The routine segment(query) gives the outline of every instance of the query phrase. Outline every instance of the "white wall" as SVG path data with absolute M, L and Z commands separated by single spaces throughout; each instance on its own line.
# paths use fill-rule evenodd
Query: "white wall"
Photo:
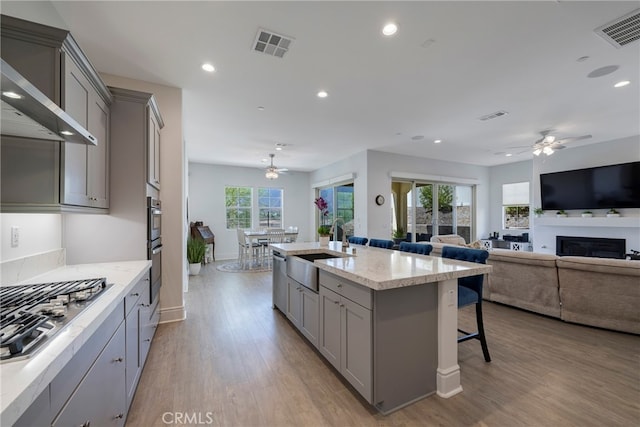
M 0 215 L 0 229 L 1 243 L 0 262 L 11 260 L 62 248 L 61 225 L 61 214 L 15 214 L 5 213 Z M 11 247 L 11 227 L 19 226 L 19 245 L 16 247 Z
M 54 27 L 58 28 L 67 29 L 67 25 L 54 7 L 50 1 L 27 1 L 23 0 L 17 1 L 11 1 L 3 0 L 0 4 L 0 12 L 5 15 L 11 16 Z
M 533 179 L 532 160 L 519 162 L 496 166 L 490 168 L 490 176 L 489 213 L 490 219 L 489 223 L 490 233 L 494 232 L 498 232 L 501 236 L 505 234 L 515 235 L 519 235 L 523 232 L 530 232 L 530 230 L 507 230 L 503 228 L 502 219 L 502 188 L 503 184 L 526 182 L 530 182 L 530 200 L 533 200 L 533 196 L 532 183 Z M 531 216 L 533 216 L 533 206 L 531 206 Z M 481 237 L 488 237 L 486 234 Z
M 535 157 L 533 161 L 533 188 L 534 206 L 541 206 L 539 179 L 539 174 L 636 161 L 640 161 L 640 136 L 636 136 L 578 147 L 572 147 L 558 151 L 552 155 Z M 580 226 L 565 227 L 554 225 L 538 225 L 534 219 L 533 241 L 534 251 L 538 252 L 555 253 L 555 239 L 556 235 L 613 238 L 625 238 L 627 251 L 631 249 L 640 250 L 640 209 L 618 209 L 624 217 L 639 218 L 633 227 L 615 227 L 589 226 L 589 219 L 579 220 Z M 569 217 L 580 217 L 580 210 L 568 210 Z M 605 216 L 606 209 L 592 210 L 595 216 Z M 544 216 L 555 216 L 555 212 L 546 212 Z
M 313 223 L 309 221 L 311 215 L 313 199 L 310 188 L 309 174 L 304 172 L 291 172 L 287 174 L 281 174 L 278 179 L 271 181 L 265 178 L 263 169 L 225 166 L 189 162 L 188 197 L 189 222 L 201 221 L 211 229 L 215 236 L 215 260 L 232 259 L 237 258 L 238 252 L 236 229 L 226 230 L 225 197 L 224 190 L 226 186 L 268 187 L 282 188 L 284 192 L 283 207 L 283 224 L 285 228 L 289 226 L 299 226 L 298 241 L 310 241 L 315 237 Z M 254 227 L 259 226 L 255 222 Z

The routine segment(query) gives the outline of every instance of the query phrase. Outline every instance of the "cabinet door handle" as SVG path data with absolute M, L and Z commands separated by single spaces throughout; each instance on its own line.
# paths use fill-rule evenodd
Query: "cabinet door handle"
M 119 357 L 114 359 L 113 360 L 114 363 L 119 363 L 123 362 L 124 359 L 122 357 Z
M 130 295 L 136 297 L 140 295 L 140 294 L 136 292 L 137 293 L 133 293 Z
M 342 284 L 338 284 L 337 286 L 338 288 L 342 288 Z
M 145 339 L 144 342 L 149 342 L 152 340 L 149 338 L 147 339 Z
M 338 301 L 334 301 L 333 300 L 334 304 L 338 304 L 340 302 Z
M 340 307 L 344 307 L 344 304 L 340 304 Z
M 122 419 L 124 416 L 124 414 L 122 413 L 120 413 L 113 418 L 115 419 Z
M 80 427 L 90 427 L 91 423 L 88 419 L 86 422 L 85 420 L 84 424 L 83 422 Z

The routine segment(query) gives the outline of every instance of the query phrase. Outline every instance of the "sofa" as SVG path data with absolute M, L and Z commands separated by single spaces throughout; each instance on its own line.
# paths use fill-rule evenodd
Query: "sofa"
M 508 305 L 560 319 L 569 322 L 636 334 L 640 334 L 640 261 L 585 257 L 562 257 L 550 254 L 502 249 L 491 249 L 486 263 L 493 266 L 493 271 L 487 277 L 483 291 L 483 299 Z M 441 256 L 442 247 L 453 244 L 432 241 L 432 256 Z

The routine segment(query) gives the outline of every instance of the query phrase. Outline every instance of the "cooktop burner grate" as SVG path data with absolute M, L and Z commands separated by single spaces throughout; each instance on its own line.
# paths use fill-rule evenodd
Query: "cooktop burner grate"
M 26 357 L 36 345 L 51 337 L 92 302 L 95 297 L 107 288 L 106 278 L 86 279 L 37 284 L 0 287 L 0 360 L 14 359 L 21 356 Z

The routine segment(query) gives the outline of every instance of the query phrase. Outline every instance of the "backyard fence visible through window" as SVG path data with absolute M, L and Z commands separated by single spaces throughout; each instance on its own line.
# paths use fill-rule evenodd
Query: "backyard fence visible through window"
M 530 206 L 529 193 L 529 182 L 522 182 L 518 183 L 503 184 L 502 204 L 503 206 L 503 229 L 529 229 Z
M 252 187 L 225 187 L 226 224 L 227 229 L 246 228 L 251 228 L 252 208 Z

